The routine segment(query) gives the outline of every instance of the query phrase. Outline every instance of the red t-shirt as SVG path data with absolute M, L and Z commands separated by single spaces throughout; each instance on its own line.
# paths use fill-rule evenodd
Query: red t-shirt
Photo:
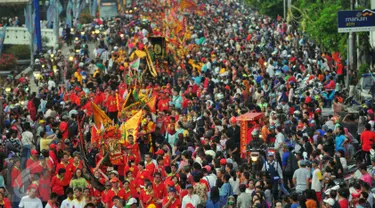
M 125 199 L 125 192 L 124 190 L 120 188 L 118 191 L 114 191 L 113 188 L 112 189 L 108 191 L 107 198 L 107 202 L 109 206 L 107 207 L 111 207 L 113 206 L 112 199 L 115 196 L 117 196 L 121 198 L 121 199 Z
M 360 139 L 362 144 L 362 150 L 368 152 L 371 150 L 373 142 L 375 141 L 375 132 L 365 130 L 365 131 L 361 133 Z
M 118 111 L 117 105 L 117 101 L 115 96 L 112 95 L 108 96 L 108 98 L 106 104 L 108 111 L 109 112 L 114 112 Z
M 145 162 L 145 166 L 146 170 L 150 173 L 154 173 L 155 167 L 155 165 L 151 160 L 150 163 Z
M 64 187 L 63 183 L 64 185 L 63 181 L 64 183 L 64 178 L 59 178 L 58 175 L 55 175 L 52 179 L 51 185 L 52 191 L 53 192 L 57 194 L 59 196 L 61 196 L 65 194 L 64 189 Z
M 168 195 L 167 190 L 165 184 L 162 182 L 161 182 L 158 184 L 157 185 L 154 181 L 153 186 L 154 194 L 157 199 L 162 199 Z
M 170 204 L 168 208 L 178 208 L 182 205 L 181 204 L 180 200 L 176 197 L 173 203 Z M 163 206 L 168 203 L 169 199 L 169 197 L 165 197 L 162 201 L 162 204 Z
M 154 205 L 156 204 L 154 200 L 155 199 L 151 200 L 149 199 L 153 196 L 152 195 L 151 193 L 147 193 L 146 191 L 142 190 L 140 194 L 140 198 L 139 198 L 141 202 L 142 204 L 143 202 L 144 207 L 148 207 L 149 205 L 154 204 Z M 149 203 L 145 203 L 148 201 L 150 200 L 150 202 Z
M 168 110 L 169 108 L 169 99 L 167 98 L 165 99 L 160 99 L 158 103 L 158 107 L 159 111 L 161 111 Z
M 50 192 L 51 192 L 50 190 L 51 186 L 50 181 L 51 183 L 50 177 L 47 177 L 45 180 L 42 176 L 39 181 L 39 185 L 38 187 L 41 200 L 44 202 L 48 201 L 50 196 Z
M 346 199 L 341 199 L 339 202 L 340 208 L 348 208 L 349 207 L 348 200 Z
M 12 187 L 15 188 L 20 188 L 22 185 L 22 178 L 20 169 L 17 167 L 13 167 L 11 174 L 12 182 Z

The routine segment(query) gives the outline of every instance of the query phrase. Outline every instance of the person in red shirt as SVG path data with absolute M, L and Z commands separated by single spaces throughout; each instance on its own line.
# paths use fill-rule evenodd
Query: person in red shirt
M 162 156 L 158 156 L 157 159 L 157 164 L 159 164 L 155 167 L 154 172 L 155 173 L 160 173 L 162 177 L 163 180 L 166 179 L 167 175 L 165 169 L 166 166 L 164 164 L 164 160 Z
M 6 198 L 5 197 L 3 193 L 0 193 L 0 207 L 7 208 L 11 208 L 11 206 L 10 201 Z
M 126 153 L 128 157 L 129 161 L 130 159 L 130 157 L 135 157 L 134 160 L 134 161 L 137 165 L 139 163 L 141 159 L 140 150 L 138 145 L 139 144 L 135 142 L 134 139 L 133 135 L 128 135 L 128 138 L 125 145 L 126 145 L 127 149 L 126 148 Z
M 117 122 L 118 108 L 116 92 L 112 90 L 110 95 L 108 95 L 108 96 L 105 103 L 106 103 L 106 106 L 108 113 L 109 118 L 115 122 L 116 124 Z
M 159 111 L 162 111 L 169 110 L 169 104 L 170 100 L 166 94 L 164 92 L 161 96 L 161 98 L 158 102 L 158 105 L 157 106 Z
M 39 154 L 37 150 L 31 150 L 31 155 L 29 159 L 28 159 L 26 163 L 26 167 L 30 172 L 30 174 L 32 174 L 36 173 L 37 169 L 33 168 L 36 167 L 38 163 L 39 164 L 38 158 Z
M 145 167 L 147 171 L 151 174 L 153 174 L 155 169 L 155 164 L 153 162 L 151 153 L 145 153 L 145 163 L 146 167 Z
M 20 202 L 20 200 L 19 196 L 21 196 L 20 191 L 21 186 L 22 188 L 22 176 L 20 168 L 20 160 L 19 158 L 15 158 L 14 161 L 14 166 L 11 172 L 12 186 L 14 192 L 13 199 L 13 204 L 16 204 L 18 207 L 18 203 Z
M 137 186 L 137 192 L 139 193 L 141 188 L 144 186 L 144 180 L 147 179 L 151 181 L 152 181 L 150 172 L 145 169 L 145 163 L 144 161 L 140 161 L 138 164 L 138 173 L 135 179 L 135 182 Z
M 123 189 L 125 193 L 125 195 L 123 199 L 126 201 L 127 201 L 131 198 L 134 197 L 138 197 L 138 195 L 135 188 L 133 189 L 131 189 L 130 181 L 126 180 L 125 180 L 123 185 Z
M 167 195 L 167 190 L 165 185 L 162 181 L 161 178 L 161 174 L 158 172 L 157 171 L 154 175 L 154 179 L 153 184 L 154 195 L 156 199 L 156 206 L 159 208 L 163 207 L 162 206 L 162 201 Z
M 371 163 L 370 158 L 370 151 L 375 140 L 375 132 L 371 131 L 371 125 L 370 123 L 366 123 L 365 127 L 365 131 L 362 132 L 360 137 L 360 141 L 362 146 L 363 155 L 363 159 L 369 164 Z
M 63 159 L 62 157 L 61 163 L 58 164 L 56 168 L 56 173 L 61 169 L 65 169 L 66 171 L 66 173 L 64 175 L 63 186 L 66 187 L 68 186 L 72 177 L 72 172 L 73 168 L 71 164 L 69 163 L 70 155 L 68 152 L 64 152 Z
M 43 202 L 47 202 L 50 196 L 51 190 L 51 178 L 48 172 L 47 171 L 43 171 L 42 173 L 42 177 L 39 179 L 38 192 L 42 201 Z
M 140 196 L 139 201 L 140 199 L 141 207 L 147 207 L 152 204 L 156 206 L 156 202 L 157 200 L 155 196 L 154 189 L 153 191 L 153 186 L 151 182 L 147 182 L 145 186 L 145 190 L 142 190 Z
M 176 195 L 176 189 L 172 187 L 168 189 L 168 196 L 164 197 L 162 201 L 162 204 L 163 208 L 179 208 L 181 206 L 181 202 L 180 201 Z
M 110 182 L 106 182 L 105 186 L 105 190 L 102 192 L 101 199 L 102 204 L 104 204 L 104 205 L 108 203 L 106 202 L 110 202 L 108 201 L 112 199 L 109 199 L 108 195 L 110 190 L 111 190 L 112 186 Z
M 332 77 L 331 75 L 330 80 L 327 81 L 325 86 L 324 87 L 325 89 L 330 90 L 334 90 L 336 88 L 336 84 L 334 80 L 333 79 L 333 75 Z
M 47 205 L 50 205 L 45 207 L 55 208 L 59 208 L 58 204 L 57 206 L 57 201 L 58 197 L 56 193 L 51 193 L 50 195 L 50 199 L 48 200 Z
M 64 145 L 64 140 L 68 138 L 68 118 L 65 114 L 63 117 L 62 115 L 62 121 L 59 126 L 59 131 L 61 132 L 62 138 L 62 144 Z M 62 147 L 64 150 L 64 146 Z
M 65 168 L 61 168 L 58 170 L 58 174 L 53 177 L 51 183 L 51 190 L 52 192 L 57 194 L 58 196 L 58 201 L 61 203 L 65 198 L 64 193 L 65 195 L 64 188 L 64 181 L 66 172 L 67 172 Z
M 114 196 L 117 196 L 124 200 L 125 196 L 125 191 L 121 188 L 120 184 L 120 180 L 116 177 L 115 177 L 110 180 L 110 181 L 112 185 L 112 188 L 108 191 L 107 198 L 108 199 L 107 202 L 108 207 L 112 207 L 113 205 L 113 204 L 112 200 Z
M 82 171 L 83 167 L 83 164 L 81 159 L 80 158 L 80 153 L 76 152 L 74 152 L 73 155 L 74 156 L 72 161 L 70 161 L 69 169 L 70 168 L 71 168 L 71 172 L 73 175 L 77 169 L 81 169 Z
M 6 197 L 5 196 L 5 188 L 1 187 L 0 188 L 0 194 L 2 194 L 3 198 L 3 200 L 2 200 L 4 204 L 4 208 L 11 208 L 11 204 L 9 199 Z

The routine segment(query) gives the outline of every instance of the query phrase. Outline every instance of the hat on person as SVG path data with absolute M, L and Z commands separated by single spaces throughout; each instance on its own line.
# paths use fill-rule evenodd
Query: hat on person
M 113 170 L 109 173 L 112 174 L 119 175 L 118 172 L 119 171 Z
M 157 155 L 164 155 L 164 151 L 161 149 L 160 149 L 154 153 Z
M 38 155 L 39 154 L 37 150 L 33 149 L 32 151 L 31 149 L 31 154 L 34 155 Z
M 300 166 L 306 166 L 307 165 L 305 160 L 301 160 L 300 162 Z
M 235 123 L 237 122 L 236 117 L 232 116 L 230 119 L 230 122 Z
M 192 188 L 194 187 L 190 184 L 187 184 L 186 187 L 186 189 Z
M 49 148 L 50 146 L 50 149 L 55 149 L 56 148 L 56 144 L 50 144 Z
M 128 206 L 130 206 L 134 204 L 137 204 L 137 200 L 134 198 L 130 198 L 126 204 Z
M 189 204 L 186 204 L 185 208 L 195 208 L 193 204 L 191 203 L 187 203 Z
M 39 120 L 39 124 L 42 124 L 46 122 L 43 120 Z
M 205 165 L 207 166 L 203 166 L 205 167 L 203 168 L 207 170 L 207 172 L 211 172 L 211 167 L 209 165 Z
M 176 192 L 176 188 L 174 187 L 169 187 L 168 192 Z
M 330 198 L 323 200 L 323 202 L 329 204 L 331 206 L 333 206 L 335 203 L 334 199 Z
M 273 157 L 274 156 L 274 152 L 268 152 L 267 156 L 269 157 L 272 156 Z
M 120 181 L 119 180 L 117 177 L 113 177 L 110 181 L 111 183 L 115 183 Z
M 220 165 L 226 165 L 227 163 L 227 162 L 225 158 L 221 158 L 223 159 L 220 159 Z

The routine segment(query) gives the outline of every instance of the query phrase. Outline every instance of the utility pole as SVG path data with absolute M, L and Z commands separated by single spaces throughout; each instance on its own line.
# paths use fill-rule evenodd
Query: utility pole
M 55 48 L 59 47 L 58 46 L 59 30 L 59 15 L 58 6 L 56 6 L 60 3 L 59 0 L 55 0 L 54 3 L 53 8 L 54 6 L 54 12 L 55 10 L 54 15 L 55 13 L 54 20 L 54 33 L 56 42 L 56 46 Z
M 33 33 L 34 28 L 31 28 L 31 31 L 29 31 L 30 35 L 30 64 L 33 65 L 34 63 L 34 32 Z M 34 20 L 32 18 L 32 14 L 33 8 L 31 0 L 27 5 L 26 11 L 30 11 L 28 12 L 27 13 L 28 17 L 24 17 L 29 19 L 29 22 L 30 26 L 28 27 L 31 27 L 32 23 Z
M 38 53 L 41 53 L 42 51 L 41 31 L 40 20 L 40 10 L 39 1 L 37 0 L 33 0 L 35 12 L 35 28 L 34 28 L 36 31 L 37 45 L 37 49 Z
M 285 21 L 286 18 L 286 0 L 283 0 L 283 17 Z
M 355 70 L 354 59 L 354 43 L 353 32 L 349 32 L 348 45 L 348 70 L 346 74 L 346 81 L 345 79 L 346 88 L 349 89 L 349 71 L 353 71 Z M 354 10 L 355 0 L 351 0 L 351 10 Z

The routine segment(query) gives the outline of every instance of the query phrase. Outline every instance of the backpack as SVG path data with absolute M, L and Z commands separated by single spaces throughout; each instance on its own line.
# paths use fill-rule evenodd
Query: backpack
M 287 160 L 287 164 L 285 169 L 285 173 L 288 175 L 289 175 L 293 174 L 296 169 L 298 169 L 298 162 L 295 155 L 291 152 L 290 153 Z

